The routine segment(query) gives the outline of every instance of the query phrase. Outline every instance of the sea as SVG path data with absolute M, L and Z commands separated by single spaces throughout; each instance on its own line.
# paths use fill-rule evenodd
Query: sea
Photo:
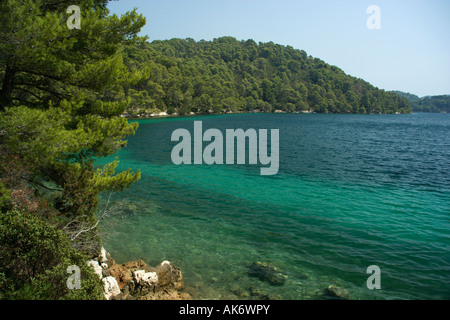
M 162 118 L 135 120 L 140 125 L 135 135 L 128 138 L 128 145 L 112 157 L 100 159 L 96 164 L 101 165 L 117 158 L 120 162 L 116 171 L 141 171 L 141 179 L 123 192 L 102 194 L 98 214 L 110 212 L 100 224 L 103 245 L 118 263 L 141 259 L 154 266 L 166 260 L 181 268 L 186 291 L 197 300 L 249 300 L 253 299 L 306 300 L 327 299 L 326 289 L 330 286 L 344 290 L 347 298 L 357 300 L 450 300 L 450 114 L 417 113 L 402 115 L 301 114 L 276 114 L 256 113 Z M 179 142 L 171 140 L 172 133 L 179 128 L 193 133 L 194 121 L 201 121 L 203 130 L 218 129 L 225 135 L 227 129 L 279 130 L 279 169 L 275 175 L 260 175 L 261 164 L 173 164 L 171 151 Z M 272 274 L 284 278 L 281 284 L 269 280 Z M 259 273 L 255 273 L 255 266 L 263 266 Z

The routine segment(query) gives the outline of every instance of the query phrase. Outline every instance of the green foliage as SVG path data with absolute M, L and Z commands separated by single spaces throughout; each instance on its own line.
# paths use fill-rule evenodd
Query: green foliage
M 57 102 L 83 93 L 93 100 L 104 97 L 104 91 L 115 91 L 123 85 L 140 79 L 143 71 L 139 70 L 129 71 L 125 66 L 119 53 L 123 45 L 136 44 L 146 39 L 136 36 L 140 29 L 145 23 L 145 19 L 134 10 L 120 17 L 115 15 L 107 16 L 106 2 L 97 0 L 79 1 L 59 1 L 56 5 L 54 1 L 43 0 L 31 1 L 5 0 L 0 3 L 0 19 L 2 26 L 0 33 L 0 71 L 3 75 L 0 93 L 0 107 L 20 104 L 35 107 L 47 106 L 50 101 Z M 70 30 L 65 24 L 70 15 L 65 12 L 69 5 L 78 5 L 82 13 L 82 28 Z
M 31 165 L 38 167 L 46 167 L 50 165 L 65 154 L 75 153 L 89 144 L 90 139 L 88 130 L 85 130 L 83 123 L 73 124 L 73 120 L 68 113 L 61 108 L 50 108 L 46 110 L 33 109 L 23 106 L 7 108 L 0 119 L 0 128 L 5 133 L 3 137 L 3 142 L 10 147 L 10 151 L 21 156 Z
M 4 131 L 3 142 L 9 146 L 9 151 L 20 156 L 37 175 L 44 176 L 54 181 L 59 185 L 65 187 L 70 179 L 80 180 L 86 167 L 83 163 L 92 162 L 93 157 L 112 155 L 126 144 L 125 137 L 134 133 L 137 128 L 137 124 L 129 124 L 124 118 L 118 117 L 104 119 L 94 115 L 75 117 L 64 108 L 64 102 L 59 108 L 53 107 L 46 110 L 32 109 L 22 106 L 7 108 L 0 119 L 0 130 Z M 111 163 L 106 169 L 95 172 L 90 166 L 91 177 L 80 184 L 80 188 L 88 189 L 91 184 L 98 193 L 106 190 L 118 190 L 127 187 L 133 182 L 138 181 L 139 173 L 133 175 L 128 171 L 115 176 L 112 169 L 117 163 Z
M 418 112 L 446 113 L 450 113 L 450 95 L 429 96 L 421 98 L 415 95 L 398 91 L 392 91 L 396 94 L 407 99 L 411 104 L 413 111 Z
M 28 213 L 15 210 L 0 214 L 0 285 L 0 298 L 7 299 L 39 299 L 43 300 L 56 299 L 103 299 L 103 285 L 99 278 L 86 263 L 87 257 L 71 247 L 66 235 L 55 227 Z M 67 271 L 67 266 L 75 265 L 81 268 L 81 290 L 68 290 L 67 285 L 67 280 L 70 275 Z
M 5 0 L 0 2 L 0 159 L 0 206 L 2 210 L 0 244 L 0 269 L 1 297 L 8 299 L 34 299 L 101 298 L 97 279 L 93 278 L 85 265 L 86 256 L 80 253 L 96 254 L 100 245 L 95 215 L 99 193 L 106 191 L 120 191 L 139 179 L 140 174 L 127 171 L 116 174 L 117 160 L 98 169 L 93 165 L 96 158 L 112 155 L 126 145 L 126 138 L 135 132 L 137 124 L 120 117 L 131 101 L 126 95 L 123 88 L 138 84 L 149 76 L 149 68 L 124 64 L 122 52 L 127 46 L 135 46 L 145 41 L 138 34 L 146 19 L 134 10 L 121 16 L 109 15 L 105 0 L 82 0 L 67 1 L 39 0 L 33 1 Z M 67 265 L 80 265 L 85 286 L 82 290 L 68 292 L 65 286 Z M 70 5 L 79 5 L 82 14 L 81 29 L 68 29 L 66 22 L 70 15 L 66 11 Z M 87 226 L 90 232 L 79 233 L 80 229 Z M 18 208 L 24 209 L 28 213 L 18 212 Z M 68 240 L 67 235 L 77 235 Z M 156 93 L 159 87 L 153 86 Z
M 439 95 L 441 96 L 436 96 L 426 97 L 422 98 L 419 102 L 413 103 L 413 107 L 416 111 L 427 112 L 441 112 L 450 113 L 450 96 L 448 95 Z
M 127 111 L 133 115 L 147 115 L 156 107 L 169 113 L 186 114 L 190 112 L 201 113 L 214 113 L 259 110 L 266 112 L 281 110 L 289 112 L 310 111 L 325 113 L 409 113 L 411 109 L 407 100 L 396 95 L 374 87 L 365 81 L 347 75 L 337 67 L 331 66 L 316 58 L 308 57 L 306 52 L 272 43 L 257 43 L 252 40 L 239 41 L 231 37 L 224 37 L 208 41 L 200 41 L 176 39 L 146 43 L 124 49 L 124 62 L 130 68 L 146 69 L 150 70 L 149 76 L 142 81 L 124 88 L 124 92 L 130 97 L 131 101 Z
M 6 186 L 2 183 L 0 181 L 0 212 L 3 212 L 8 210 L 11 209 L 12 206 L 11 201 L 10 190 L 6 188 Z
M 411 103 L 415 101 L 417 101 L 421 99 L 416 95 L 409 93 L 398 91 L 391 91 L 401 97 L 405 98 Z
M 9 41 L 0 41 L 0 74 L 2 74 L 0 90 L 0 140 L 10 154 L 25 164 L 32 175 L 28 180 L 46 180 L 63 189 L 63 195 L 55 206 L 64 213 L 81 215 L 88 214 L 92 216 L 96 208 L 96 195 L 105 190 L 121 190 L 139 179 L 139 173 L 134 174 L 129 171 L 114 176 L 113 163 L 107 169 L 98 171 L 92 165 L 95 158 L 112 155 L 126 145 L 126 138 L 135 132 L 138 124 L 129 122 L 120 116 L 130 102 L 121 89 L 140 81 L 147 73 L 146 68 L 128 68 L 123 62 L 121 51 L 124 47 L 140 43 L 146 39 L 136 36 L 146 20 L 134 10 L 120 17 L 109 15 L 104 1 L 95 0 L 70 2 L 8 0 L 0 3 L 0 20 L 10 22 L 0 29 L 0 39 Z M 81 29 L 69 30 L 66 25 L 67 16 L 66 9 L 71 4 L 79 5 L 83 14 Z

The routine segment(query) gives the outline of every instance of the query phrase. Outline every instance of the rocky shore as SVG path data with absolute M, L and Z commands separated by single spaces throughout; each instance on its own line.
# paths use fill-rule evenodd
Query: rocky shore
M 106 300 L 191 300 L 192 298 L 188 293 L 184 291 L 184 283 L 182 273 L 179 268 L 168 261 L 161 262 L 158 266 L 154 267 L 147 265 L 147 263 L 140 259 L 121 264 L 117 264 L 108 252 L 102 247 L 101 253 L 97 258 L 87 261 L 88 265 L 92 266 L 94 271 L 104 283 L 104 295 Z M 284 273 L 275 266 L 271 264 L 257 261 L 248 266 L 248 276 L 256 278 L 262 282 L 266 282 L 275 287 L 283 286 L 288 278 Z M 237 299 L 278 300 L 283 299 L 277 294 L 271 293 L 256 287 L 243 288 L 237 284 L 233 284 L 229 289 L 230 293 L 234 295 Z M 315 292 L 314 299 L 324 300 L 347 300 L 351 299 L 349 292 L 345 289 L 335 285 L 331 285 L 320 291 Z M 296 275 L 302 279 L 306 279 L 308 275 Z
M 117 264 L 108 252 L 102 247 L 100 256 L 87 262 L 92 267 L 94 271 L 104 283 L 104 295 L 107 300 L 190 300 L 191 298 L 189 294 L 183 291 L 184 285 L 182 274 L 180 269 L 168 261 L 164 261 L 155 267 L 148 266 L 143 260 L 138 260 L 129 262 L 122 264 Z

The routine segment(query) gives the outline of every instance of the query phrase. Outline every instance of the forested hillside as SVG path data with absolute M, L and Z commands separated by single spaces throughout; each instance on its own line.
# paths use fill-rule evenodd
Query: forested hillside
M 196 113 L 215 113 L 258 110 L 264 112 L 279 110 L 290 112 L 310 111 L 324 113 L 410 113 L 411 109 L 409 102 L 395 94 L 376 88 L 364 80 L 346 75 L 342 70 L 319 59 L 308 56 L 305 51 L 271 43 L 257 43 L 253 40 L 239 41 L 231 37 L 224 37 L 211 41 L 195 41 L 191 39 L 176 39 L 146 43 L 139 46 L 127 47 L 124 52 L 124 63 L 130 67 L 148 71 L 148 77 L 133 86 L 124 88 L 124 95 L 130 98 L 130 104 L 127 110 L 132 115 L 143 115 L 164 111 L 181 114 Z
M 448 113 L 450 112 L 450 95 L 427 96 L 422 98 L 420 98 L 416 95 L 399 91 L 392 91 L 401 97 L 408 99 L 413 109 L 413 111 L 417 112 Z

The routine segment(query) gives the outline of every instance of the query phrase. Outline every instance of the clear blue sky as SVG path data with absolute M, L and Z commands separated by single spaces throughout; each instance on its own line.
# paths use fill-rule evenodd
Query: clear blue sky
M 450 0 L 310 0 L 148 0 L 120 0 L 110 2 L 109 7 L 112 13 L 121 14 L 136 7 L 147 19 L 147 24 L 141 32 L 149 36 L 149 41 L 177 38 L 188 38 L 210 40 L 223 36 L 232 36 L 240 40 L 252 39 L 258 42 L 272 42 L 304 50 L 310 55 L 321 59 L 330 64 L 338 66 L 348 74 L 365 80 L 381 89 L 406 91 L 420 96 L 431 95 L 450 94 Z M 366 22 L 370 15 L 366 11 L 369 5 L 377 5 L 381 11 L 381 30 L 368 30 Z

